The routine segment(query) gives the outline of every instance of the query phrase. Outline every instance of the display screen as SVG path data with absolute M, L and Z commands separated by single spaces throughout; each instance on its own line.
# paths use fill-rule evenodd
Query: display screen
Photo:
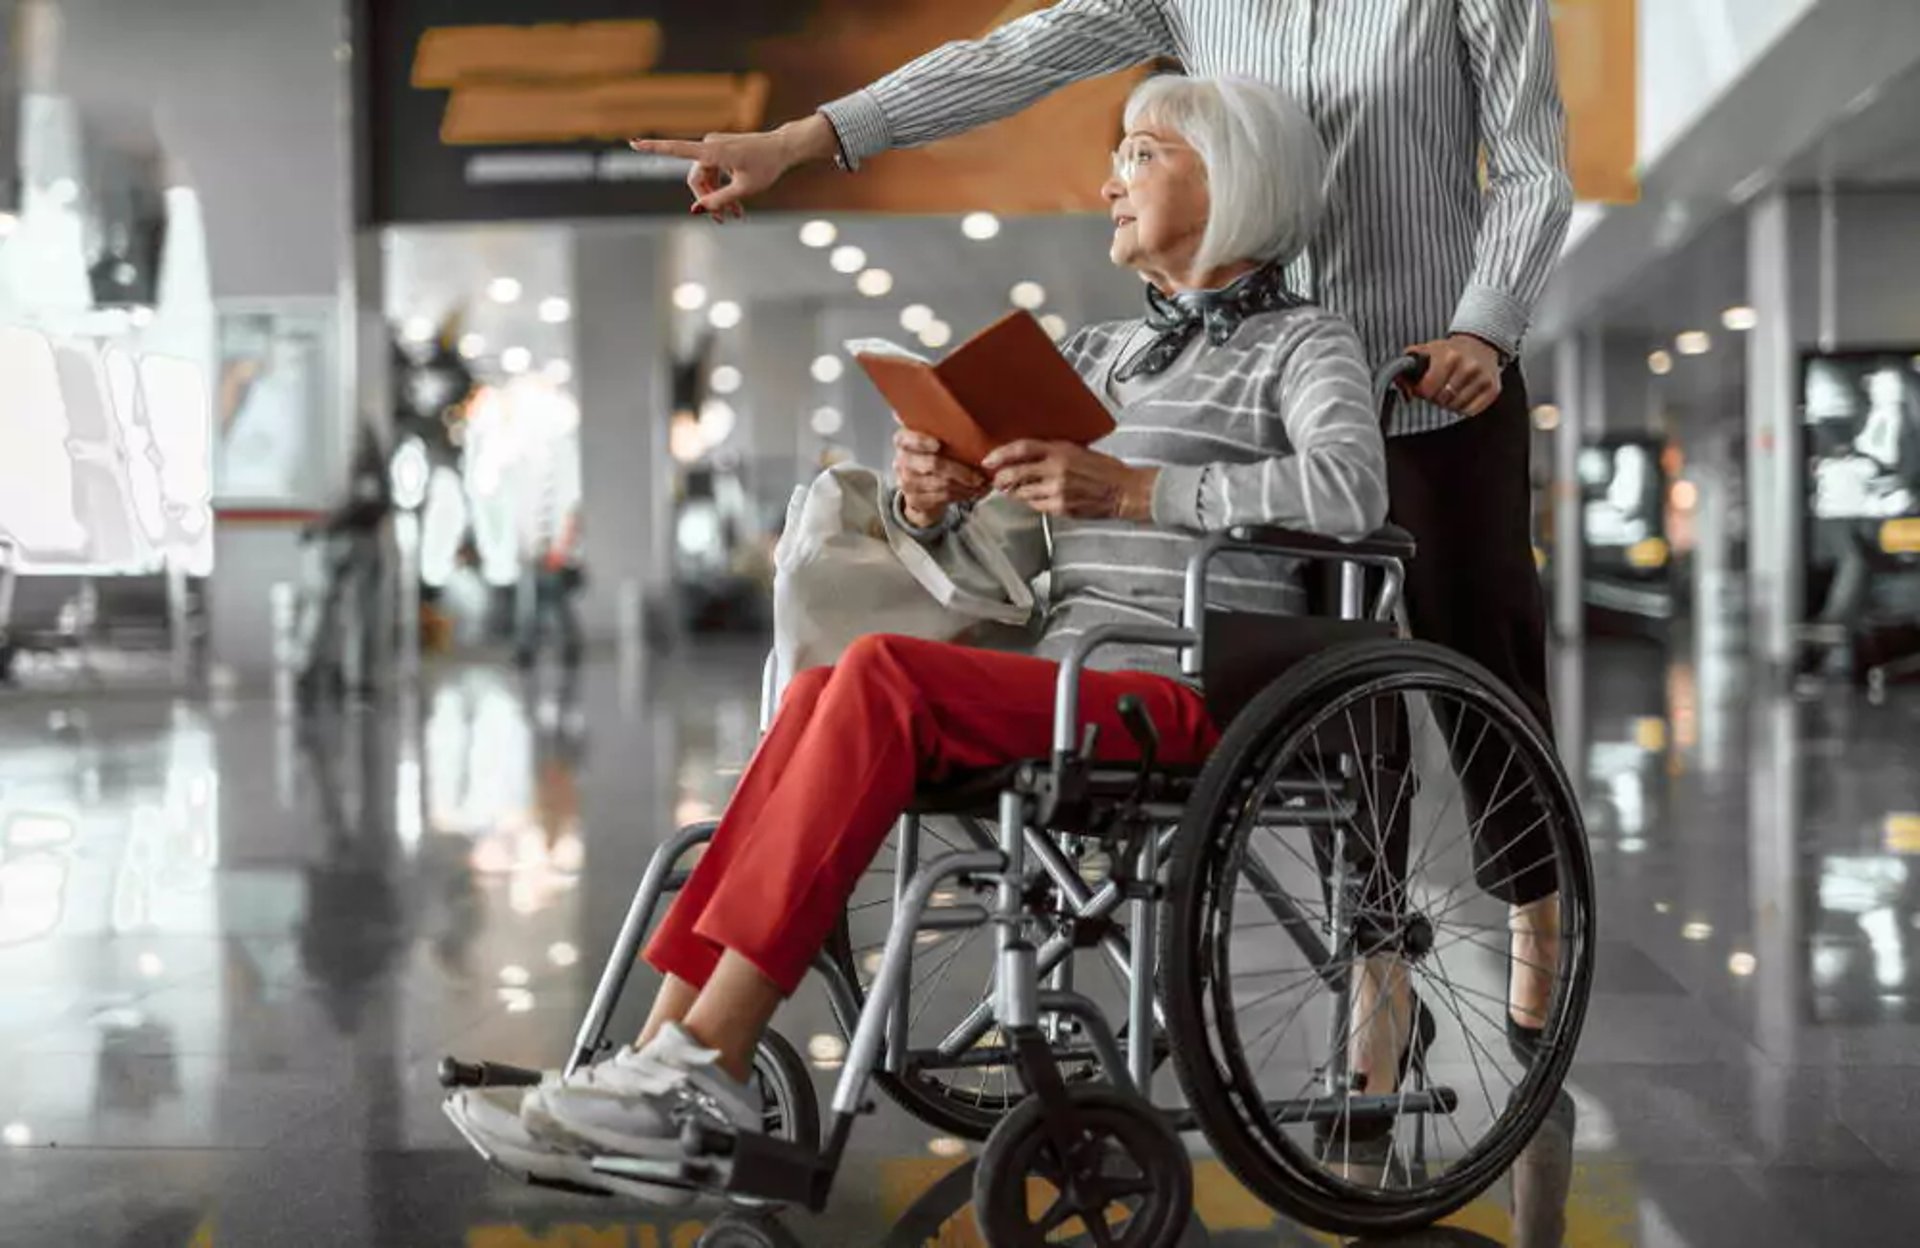
M 1666 568 L 1670 554 L 1665 532 L 1665 475 L 1661 461 L 1662 443 L 1652 438 L 1608 438 L 1582 449 L 1578 461 L 1584 535 L 1590 565 L 1595 572 L 1659 572 Z
M 1807 609 L 1811 620 L 1858 629 L 1889 620 L 1920 618 L 1920 350 L 1897 350 L 1809 356 L 1804 362 L 1802 415 L 1807 473 Z

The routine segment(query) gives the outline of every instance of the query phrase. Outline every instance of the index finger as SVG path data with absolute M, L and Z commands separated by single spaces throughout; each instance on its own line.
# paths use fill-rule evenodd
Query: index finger
M 1045 457 L 1048 453 L 1048 444 L 1039 440 L 1022 439 L 1007 444 L 991 452 L 982 462 L 982 467 L 991 472 L 1009 465 L 1030 462 Z
M 632 139 L 629 144 L 630 148 L 637 152 L 685 159 L 703 163 L 708 163 L 707 144 L 695 141 L 648 139 Z

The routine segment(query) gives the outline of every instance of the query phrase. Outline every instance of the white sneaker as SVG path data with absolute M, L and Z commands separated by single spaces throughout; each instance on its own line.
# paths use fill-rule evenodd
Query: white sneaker
M 643 1049 L 627 1048 L 567 1079 L 547 1082 L 527 1093 L 521 1108 L 522 1123 L 534 1137 L 579 1151 L 594 1151 L 634 1158 L 673 1161 L 685 1158 L 680 1142 L 682 1126 L 696 1114 L 737 1131 L 762 1132 L 766 1118 L 757 1085 L 737 1082 L 717 1068 L 717 1051 L 703 1048 L 679 1025 L 669 1024 Z
M 591 1193 L 624 1197 L 660 1208 L 681 1208 L 695 1200 L 696 1193 L 684 1187 L 648 1183 L 596 1172 L 591 1165 L 593 1150 L 535 1136 L 523 1123 L 521 1115 L 526 1088 L 457 1090 L 443 1104 L 443 1113 L 479 1153 L 495 1167 L 521 1181 L 563 1185 Z

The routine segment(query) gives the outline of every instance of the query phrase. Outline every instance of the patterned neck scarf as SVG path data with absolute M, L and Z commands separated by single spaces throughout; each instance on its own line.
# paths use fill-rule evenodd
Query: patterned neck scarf
M 1301 306 L 1306 302 L 1286 288 L 1282 266 L 1271 263 L 1246 274 L 1222 289 L 1168 295 L 1149 283 L 1146 287 L 1146 324 L 1156 335 L 1114 373 L 1118 383 L 1161 373 L 1176 361 L 1203 327 L 1210 345 L 1225 345 L 1245 319 L 1256 314 Z

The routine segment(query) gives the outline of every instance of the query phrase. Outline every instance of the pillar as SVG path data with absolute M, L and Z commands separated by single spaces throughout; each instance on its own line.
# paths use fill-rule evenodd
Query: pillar
M 581 226 L 572 241 L 576 338 L 575 385 L 581 408 L 582 511 L 587 586 L 580 602 L 582 627 L 589 645 L 615 644 L 625 661 L 638 662 L 650 624 L 670 629 L 674 619 L 672 575 L 672 469 L 668 451 L 671 390 L 669 352 L 671 278 L 663 233 L 643 226 Z
M 1551 554 L 1553 604 L 1556 633 L 1562 642 L 1578 642 L 1584 635 L 1584 521 L 1577 461 L 1588 431 L 1602 424 L 1600 343 L 1594 333 L 1571 334 L 1555 346 L 1555 394 L 1561 398 L 1561 420 L 1555 435 L 1552 503 L 1554 510 L 1554 548 Z
M 1748 213 L 1748 297 L 1759 319 L 1747 342 L 1747 449 L 1750 636 L 1755 660 L 1777 675 L 1791 670 L 1803 611 L 1804 554 L 1801 520 L 1804 503 L 1804 473 L 1799 459 L 1798 370 L 1793 330 L 1789 201 L 1779 189 L 1755 201 Z

